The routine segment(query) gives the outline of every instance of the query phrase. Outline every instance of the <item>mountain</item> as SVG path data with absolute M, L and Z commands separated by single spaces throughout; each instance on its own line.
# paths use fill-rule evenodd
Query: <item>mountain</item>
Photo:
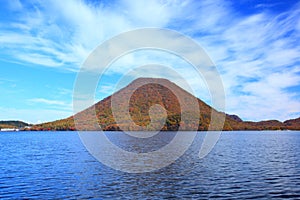
M 3 128 L 19 128 L 17 129 L 23 128 L 27 126 L 30 126 L 30 124 L 20 121 L 0 121 L 0 129 Z
M 242 122 L 243 121 L 239 116 L 235 115 L 226 114 L 228 118 L 229 118 L 233 120 L 238 122 Z
M 300 129 L 300 119 L 290 120 L 283 122 L 275 120 L 256 122 L 243 121 L 240 117 L 219 112 L 175 84 L 166 79 L 143 78 L 139 78 L 130 83 L 130 84 L 117 92 L 74 116 L 64 119 L 32 126 L 32 130 L 98 130 L 99 128 L 94 122 L 98 123 L 102 130 L 108 131 L 113 130 L 129 130 L 133 131 L 144 130 L 163 130 L 174 131 L 179 129 L 179 127 L 183 130 L 208 130 L 209 125 L 212 112 L 216 113 L 217 118 L 223 116 L 225 119 L 223 130 L 269 130 Z M 121 112 L 122 119 L 118 119 L 118 123 L 114 120 L 111 104 L 113 98 L 114 106 L 116 112 Z M 159 105 L 165 108 L 166 112 L 166 117 L 160 109 L 149 109 L 154 105 Z M 198 103 L 200 110 L 200 116 L 193 109 L 193 101 Z M 192 120 L 181 122 L 183 115 L 191 117 L 187 119 L 198 119 L 199 123 Z M 125 111 L 121 110 L 128 104 L 127 98 L 129 101 L 129 108 L 128 106 L 129 115 L 124 115 Z M 74 118 L 80 120 L 81 124 L 75 128 Z M 181 105 L 176 94 L 180 96 L 184 100 Z M 181 113 L 181 108 L 186 108 L 185 113 Z M 153 113 L 152 120 L 149 115 L 149 111 Z M 96 121 L 92 114 L 96 114 L 97 118 Z M 131 118 L 135 124 L 129 122 Z
M 284 121 L 285 128 L 286 127 L 288 128 L 286 129 L 293 130 L 300 130 L 300 117 L 298 118 Z

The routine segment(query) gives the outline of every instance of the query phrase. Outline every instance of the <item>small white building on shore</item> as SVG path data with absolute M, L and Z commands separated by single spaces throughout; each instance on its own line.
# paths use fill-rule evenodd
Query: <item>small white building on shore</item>
M 8 132 L 15 131 L 19 131 L 19 129 L 13 128 L 1 128 L 0 131 L 3 132 Z

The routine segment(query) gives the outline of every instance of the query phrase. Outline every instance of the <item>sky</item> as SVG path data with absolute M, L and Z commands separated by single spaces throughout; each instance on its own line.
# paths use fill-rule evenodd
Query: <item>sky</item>
M 300 3 L 294 0 L 243 0 L 237 1 L 231 0 L 203 0 L 199 1 L 185 0 L 180 1 L 156 0 L 139 1 L 129 0 L 96 1 L 88 0 L 84 1 L 34 0 L 23 1 L 19 0 L 0 0 L 0 120 L 20 120 L 31 123 L 39 123 L 64 118 L 73 115 L 72 100 L 73 90 L 77 75 L 82 65 L 90 53 L 99 45 L 105 41 L 121 33 L 139 28 L 154 27 L 175 30 L 193 39 L 204 49 L 214 63 L 223 81 L 226 97 L 226 113 L 239 115 L 243 120 L 259 121 L 269 119 L 285 120 L 300 117 Z M 172 65 L 175 69 L 188 71 L 188 66 L 178 58 L 171 55 L 149 51 L 139 51 L 125 56 L 115 62 L 95 91 L 95 103 L 114 92 L 114 85 L 126 71 L 133 69 L 137 65 L 141 65 L 153 62 Z M 204 87 L 193 81 L 193 73 L 186 73 L 186 78 L 195 90 L 196 96 L 210 104 L 210 96 Z

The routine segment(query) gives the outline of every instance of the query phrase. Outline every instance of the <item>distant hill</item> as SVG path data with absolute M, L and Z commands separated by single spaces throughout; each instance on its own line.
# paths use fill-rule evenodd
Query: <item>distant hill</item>
M 0 129 L 3 128 L 19 128 L 17 129 L 23 128 L 27 126 L 30 126 L 30 124 L 20 121 L 0 121 Z
M 235 115 L 226 114 L 228 118 L 229 118 L 233 120 L 238 122 L 242 122 L 243 121 L 239 116 Z
M 300 130 L 300 117 L 298 118 L 284 121 L 284 124 L 287 129 L 292 130 Z
M 200 110 L 200 114 L 198 117 L 192 110 L 187 113 L 194 118 L 199 119 L 199 124 L 184 122 L 185 130 L 207 130 L 209 126 L 212 111 L 216 112 L 218 116 L 224 115 L 224 113 L 218 112 L 201 100 L 195 97 L 175 84 L 166 79 L 138 78 L 127 86 L 110 96 L 81 112 L 75 115 L 77 118 L 82 119 L 83 122 L 79 128 L 81 130 L 97 130 L 97 127 L 93 127 L 90 122 L 94 120 L 92 116 L 95 107 L 98 122 L 102 130 L 121 130 L 120 125 L 123 130 L 156 130 L 155 122 L 153 127 L 147 127 L 150 123 L 149 110 L 151 106 L 158 104 L 165 108 L 167 112 L 167 119 L 161 130 L 175 131 L 179 129 L 181 118 L 181 106 L 175 95 L 172 91 L 176 91 L 175 93 L 180 95 L 181 98 L 185 99 L 183 106 L 189 107 L 195 99 L 198 103 Z M 243 121 L 239 116 L 226 114 L 223 130 L 286 130 L 284 129 L 300 130 L 300 118 L 293 120 L 288 120 L 283 123 L 276 120 L 272 120 L 256 122 Z M 71 117 L 64 119 L 32 126 L 32 130 L 76 130 L 74 123 L 74 118 L 72 115 Z M 127 104 L 124 97 L 129 95 L 130 98 L 129 107 L 130 118 L 140 127 L 130 125 L 128 119 L 124 118 L 117 124 L 112 114 L 111 103 L 112 96 L 117 99 L 117 104 L 116 106 L 120 108 Z M 156 112 L 154 121 L 162 117 L 162 113 Z M 137 89 L 133 91 L 138 85 L 143 85 Z

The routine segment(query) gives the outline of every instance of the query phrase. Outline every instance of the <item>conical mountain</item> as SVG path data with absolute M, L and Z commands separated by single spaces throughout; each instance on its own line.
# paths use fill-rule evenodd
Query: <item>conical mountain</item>
M 97 103 L 92 107 L 76 115 L 75 118 L 80 120 L 80 127 L 76 126 L 81 130 L 94 130 L 98 128 L 93 125 L 93 119 L 96 119 L 92 115 L 95 109 L 98 122 L 102 130 L 130 130 L 134 131 L 143 130 L 179 130 L 181 125 L 181 130 L 207 130 L 209 123 L 211 110 L 212 108 L 175 84 L 166 79 L 142 78 L 137 79 L 121 90 Z M 183 109 L 186 116 L 189 115 L 191 121 L 181 122 Z M 196 102 L 201 111 L 201 115 L 195 111 L 195 102 Z
M 210 123 L 212 112 L 216 113 L 217 118 L 225 115 L 225 121 L 223 130 L 264 130 L 286 129 L 287 125 L 291 129 L 296 126 L 294 124 L 298 125 L 298 121 L 288 121 L 284 123 L 274 120 L 258 122 L 245 122 L 235 115 L 228 115 L 217 111 L 202 101 L 170 81 L 166 79 L 154 78 L 140 78 L 135 80 L 128 85 L 117 92 L 99 102 L 74 116 L 64 119 L 37 125 L 32 128 L 36 130 L 97 130 L 101 129 L 106 131 L 113 130 L 139 131 L 140 130 L 167 130 L 171 131 L 178 130 L 208 130 Z M 197 113 L 195 109 L 195 101 L 201 112 Z M 74 120 L 81 122 L 75 126 Z

